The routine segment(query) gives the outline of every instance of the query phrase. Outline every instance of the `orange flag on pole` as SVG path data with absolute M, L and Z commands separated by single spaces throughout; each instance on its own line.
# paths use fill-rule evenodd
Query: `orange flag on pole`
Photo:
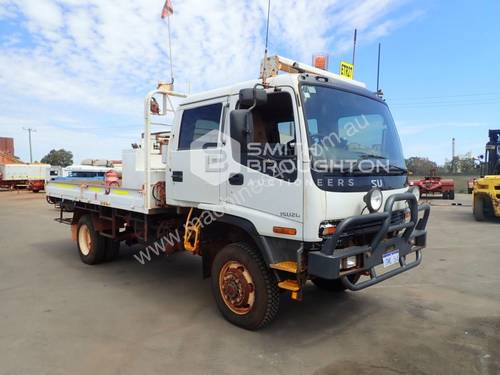
M 173 8 L 171 0 L 166 0 L 165 4 L 162 11 L 161 18 L 163 19 L 172 15 L 173 15 Z

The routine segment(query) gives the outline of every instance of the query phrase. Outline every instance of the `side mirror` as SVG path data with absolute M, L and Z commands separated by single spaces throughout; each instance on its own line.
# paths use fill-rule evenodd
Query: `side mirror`
M 267 104 L 267 92 L 261 88 L 253 88 L 247 88 L 239 90 L 239 107 L 249 108 L 252 107 Z
M 253 139 L 253 121 L 252 112 L 249 110 L 242 110 L 238 109 L 234 110 L 230 113 L 230 130 L 231 138 L 240 144 L 241 154 L 247 154 L 247 147 L 250 140 Z

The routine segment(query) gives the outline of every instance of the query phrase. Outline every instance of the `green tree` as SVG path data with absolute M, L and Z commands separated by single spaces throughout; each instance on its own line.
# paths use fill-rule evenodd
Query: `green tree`
M 65 167 L 73 164 L 73 155 L 71 151 L 67 151 L 63 149 L 58 150 L 52 149 L 48 154 L 41 159 L 41 162 L 44 163 L 49 164 L 53 166 L 58 166 Z
M 436 162 L 432 161 L 427 158 L 417 157 L 411 157 L 408 159 L 406 159 L 406 164 L 408 169 L 413 175 L 420 176 L 426 176 L 430 175 L 431 169 L 437 168 Z
M 468 153 L 464 155 L 455 156 L 454 161 L 446 160 L 445 163 L 444 168 L 447 173 L 462 174 L 469 175 L 478 173 L 478 164 L 476 158 L 473 157 L 471 153 Z

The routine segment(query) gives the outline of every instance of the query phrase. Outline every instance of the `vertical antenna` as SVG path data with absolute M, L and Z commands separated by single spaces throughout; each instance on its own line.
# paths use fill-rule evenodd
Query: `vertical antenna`
M 354 34 L 353 51 L 352 64 L 354 67 L 355 63 L 355 55 L 356 51 L 357 35 L 357 29 L 354 30 Z
M 265 55 L 267 58 L 268 48 L 269 30 L 270 14 L 271 0 L 268 0 L 267 20 L 266 29 L 265 49 Z
M 377 93 L 378 93 L 380 88 L 379 85 L 380 71 L 380 67 L 381 49 L 381 43 L 379 43 L 378 46 L 378 57 L 377 74 Z

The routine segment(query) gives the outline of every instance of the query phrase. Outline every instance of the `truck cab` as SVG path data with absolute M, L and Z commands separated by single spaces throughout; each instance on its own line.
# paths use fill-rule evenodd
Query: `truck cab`
M 181 103 L 175 117 L 173 136 L 169 145 L 169 157 L 166 183 L 167 205 L 193 207 L 199 210 L 221 212 L 226 223 L 244 228 L 250 233 L 266 264 L 277 273 L 280 287 L 290 291 L 293 298 L 301 298 L 302 286 L 308 278 L 323 288 L 360 290 L 414 267 L 421 262 L 421 250 L 425 245 L 425 227 L 429 212 L 429 206 L 418 206 L 418 195 L 409 185 L 401 144 L 394 121 L 384 100 L 361 84 L 324 71 L 310 73 L 299 68 L 297 73 L 270 76 L 265 82 L 261 80 L 189 97 Z M 378 276 L 374 268 L 380 264 L 390 267 L 395 263 L 399 266 Z M 414 253 L 415 258 L 410 261 L 409 253 Z

